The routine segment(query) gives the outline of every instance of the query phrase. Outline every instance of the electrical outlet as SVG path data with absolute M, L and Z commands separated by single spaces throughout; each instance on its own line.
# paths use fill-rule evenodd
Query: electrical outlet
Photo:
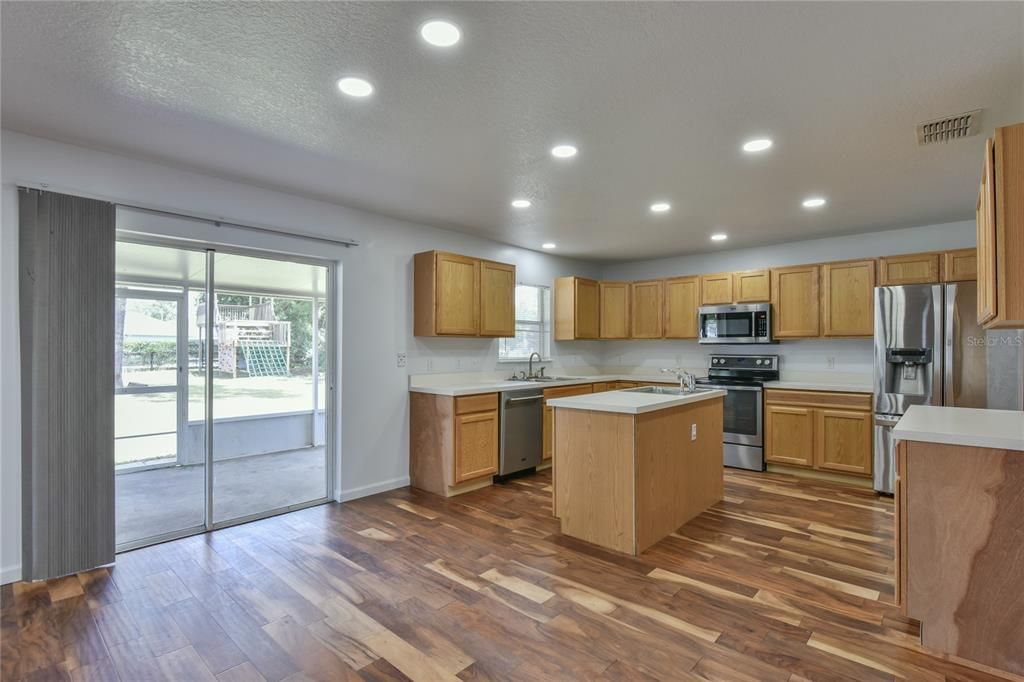
M 428 358 L 426 361 L 426 367 L 427 371 L 432 371 L 434 368 L 434 362 L 432 358 Z
M 695 423 L 691 424 L 691 433 L 690 435 L 691 441 L 695 441 L 697 438 L 697 425 L 698 424 Z
M 400 368 L 402 367 L 406 367 L 407 363 L 407 353 L 397 353 L 396 358 L 396 366 Z
M 833 356 L 826 356 L 826 367 L 829 369 L 835 369 L 836 365 L 836 358 Z

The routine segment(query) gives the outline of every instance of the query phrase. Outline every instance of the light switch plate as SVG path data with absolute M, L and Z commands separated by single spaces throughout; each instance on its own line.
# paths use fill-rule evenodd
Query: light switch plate
M 835 369 L 836 365 L 836 358 L 833 356 L 826 356 L 826 367 L 829 369 Z
M 692 424 L 691 425 L 691 441 L 695 441 L 697 438 L 697 427 L 696 423 Z

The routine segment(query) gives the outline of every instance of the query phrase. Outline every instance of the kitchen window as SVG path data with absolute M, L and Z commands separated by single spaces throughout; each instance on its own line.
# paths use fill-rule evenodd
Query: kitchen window
M 544 360 L 548 360 L 550 356 L 551 333 L 550 326 L 550 287 L 540 286 L 520 284 L 515 287 L 515 325 L 516 335 L 512 338 L 503 338 L 499 340 L 498 361 L 503 362 L 526 362 L 534 351 L 539 353 Z

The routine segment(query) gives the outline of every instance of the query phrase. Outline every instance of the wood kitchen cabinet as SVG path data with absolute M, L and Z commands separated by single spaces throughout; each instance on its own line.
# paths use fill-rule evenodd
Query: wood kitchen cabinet
M 702 275 L 700 278 L 701 284 L 701 305 L 711 305 L 728 304 L 733 303 L 733 277 L 732 273 L 719 273 L 715 274 Z
M 516 271 L 515 266 L 486 260 L 480 260 L 480 336 L 501 337 L 515 337 L 515 301 Z
M 599 338 L 600 304 L 599 283 L 595 280 L 572 276 L 555 278 L 554 307 L 554 340 L 559 341 Z
M 815 411 L 815 434 L 817 440 L 814 451 L 816 469 L 851 474 L 872 475 L 872 448 L 873 426 L 871 413 L 857 410 L 819 409 Z
M 498 469 L 499 435 L 498 393 L 489 393 L 455 397 L 413 392 L 410 395 L 410 480 L 411 486 L 444 496 L 452 496 L 490 484 Z
M 547 406 L 547 401 L 551 399 L 593 393 L 595 387 L 591 384 L 549 388 L 544 390 L 542 461 L 550 461 L 553 453 L 553 440 L 554 436 L 553 421 L 553 408 Z
M 446 252 L 430 251 L 414 255 L 414 335 L 419 336 L 514 336 L 515 266 Z
M 973 281 L 977 279 L 977 249 L 972 248 L 944 252 L 942 256 L 942 282 L 948 282 Z
M 630 318 L 631 322 L 631 339 L 654 339 L 663 337 L 663 300 L 664 284 L 662 280 L 634 281 L 631 286 Z
M 808 467 L 813 466 L 814 440 L 814 414 L 812 409 L 804 407 L 766 404 L 764 412 L 765 418 L 765 460 L 769 462 Z
M 599 285 L 600 313 L 599 317 L 600 339 L 630 339 L 630 283 L 618 281 L 601 281 Z
M 879 266 L 879 286 L 937 283 L 940 278 L 940 253 L 921 253 L 882 257 L 878 260 Z
M 822 264 L 821 269 L 822 299 L 822 335 L 828 337 L 840 337 L 873 336 L 875 271 L 875 260 L 862 260 Z
M 698 308 L 700 304 L 700 277 L 693 276 L 667 279 L 664 282 L 665 310 L 664 321 L 664 337 L 675 339 L 694 339 L 698 337 Z
M 871 395 L 866 393 L 853 393 L 768 389 L 764 391 L 765 409 L 765 460 L 770 463 L 782 464 L 856 476 L 871 476 L 873 457 L 873 421 Z
M 751 303 L 766 302 L 770 300 L 771 293 L 770 286 L 770 274 L 768 270 L 752 270 L 733 273 L 733 298 L 735 303 Z
M 1024 328 L 1024 123 L 1012 126 L 997 128 L 992 139 L 986 142 L 986 154 L 983 167 L 983 176 L 977 208 L 978 280 L 978 320 L 987 328 Z
M 779 338 L 818 337 L 820 328 L 819 321 L 819 265 L 807 265 L 772 269 L 770 270 L 773 336 Z

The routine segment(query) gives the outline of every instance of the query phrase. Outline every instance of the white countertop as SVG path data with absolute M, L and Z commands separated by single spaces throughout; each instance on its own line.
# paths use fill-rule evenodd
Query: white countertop
M 652 375 L 646 376 L 626 374 L 609 374 L 603 375 L 575 376 L 566 380 L 537 382 L 525 381 L 495 380 L 478 380 L 473 382 L 435 385 L 423 384 L 410 384 L 409 391 L 414 392 L 450 396 L 457 396 L 506 391 L 527 388 L 545 388 L 586 384 L 614 381 L 628 381 L 642 383 L 657 382 L 669 384 L 674 383 L 670 377 L 665 375 Z
M 827 379 L 815 380 L 784 380 L 764 382 L 764 388 L 773 389 L 807 390 L 816 391 L 872 393 L 873 389 L 872 377 L 868 376 L 861 381 L 831 380 Z
M 553 399 L 546 401 L 550 407 L 632 414 L 640 414 L 722 397 L 727 393 L 722 390 L 712 390 L 686 395 L 664 395 L 622 390 Z
M 1024 451 L 1024 411 L 924 406 L 911 406 L 893 429 L 893 437 L 902 440 Z

